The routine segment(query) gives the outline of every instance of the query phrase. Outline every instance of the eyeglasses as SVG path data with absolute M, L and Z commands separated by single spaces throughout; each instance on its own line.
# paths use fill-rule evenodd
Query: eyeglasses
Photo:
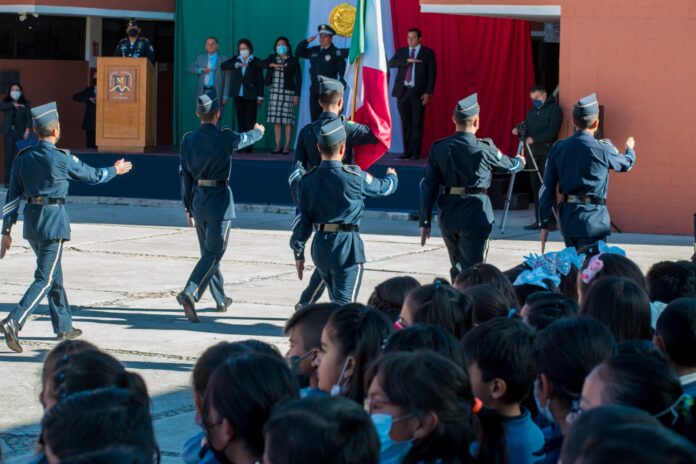
M 397 407 L 401 406 L 398 404 L 390 401 L 382 400 L 378 400 L 367 398 L 363 401 L 364 410 L 369 414 L 373 414 L 375 407 L 388 406 Z

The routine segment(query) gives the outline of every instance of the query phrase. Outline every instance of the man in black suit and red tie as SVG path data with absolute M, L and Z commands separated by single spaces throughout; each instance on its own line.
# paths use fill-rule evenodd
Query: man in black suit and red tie
M 433 94 L 436 78 L 436 62 L 434 50 L 421 45 L 422 35 L 418 28 L 411 28 L 407 34 L 408 47 L 400 48 L 389 61 L 389 67 L 398 69 L 392 96 L 397 97 L 398 109 L 402 121 L 404 152 L 400 159 L 418 159 L 421 153 L 425 108 Z

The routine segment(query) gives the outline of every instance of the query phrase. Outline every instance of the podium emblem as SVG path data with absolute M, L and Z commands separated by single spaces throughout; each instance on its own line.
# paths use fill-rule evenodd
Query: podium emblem
M 135 70 L 114 70 L 109 73 L 108 83 L 109 83 L 107 90 L 108 92 L 108 100 L 113 101 L 122 101 L 131 102 L 135 100 L 135 94 L 134 90 L 135 84 L 135 80 L 134 76 Z

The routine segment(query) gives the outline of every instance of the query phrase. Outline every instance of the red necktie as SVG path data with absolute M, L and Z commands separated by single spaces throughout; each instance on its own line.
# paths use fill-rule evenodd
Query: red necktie
M 405 80 L 407 83 L 411 83 L 413 79 L 413 73 L 415 65 L 415 62 L 408 67 Z M 415 49 L 411 49 L 409 58 L 414 60 L 415 56 Z

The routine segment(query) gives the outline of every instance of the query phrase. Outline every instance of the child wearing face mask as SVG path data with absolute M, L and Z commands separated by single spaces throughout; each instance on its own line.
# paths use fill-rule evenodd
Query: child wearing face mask
M 0 102 L 0 110 L 4 114 L 2 126 L 0 128 L 4 141 L 4 184 L 8 187 L 10 180 L 10 176 L 14 159 L 17 152 L 17 142 L 29 139 L 33 123 L 31 112 L 31 104 L 26 98 L 20 83 L 12 83 L 7 89 L 7 94 L 4 99 Z
M 286 354 L 286 358 L 293 372 L 297 376 L 300 389 L 300 396 L 304 397 L 317 395 L 327 395 L 318 386 L 317 370 L 314 362 L 321 350 L 321 334 L 332 312 L 340 308 L 340 305 L 333 303 L 320 303 L 307 305 L 295 312 L 287 322 L 284 331 L 289 340 L 290 347 Z
M 566 418 L 571 411 L 574 402 L 578 401 L 585 377 L 598 365 L 614 353 L 615 347 L 614 339 L 608 328 L 601 323 L 588 318 L 575 318 L 555 321 L 536 335 L 535 344 L 535 356 L 538 369 L 538 375 L 534 385 L 534 396 L 540 414 L 549 427 L 544 430 L 546 438 L 544 448 L 537 454 L 546 456 L 538 463 L 555 464 L 559 460 L 564 437 L 568 434 L 570 425 Z
M 361 403 L 365 397 L 365 373 L 370 363 L 379 356 L 381 347 L 392 332 L 392 324 L 384 314 L 374 309 L 359 304 L 351 303 L 344 306 L 332 313 L 321 334 L 321 349 L 315 361 L 318 379 L 318 388 L 334 396 L 342 396 Z

